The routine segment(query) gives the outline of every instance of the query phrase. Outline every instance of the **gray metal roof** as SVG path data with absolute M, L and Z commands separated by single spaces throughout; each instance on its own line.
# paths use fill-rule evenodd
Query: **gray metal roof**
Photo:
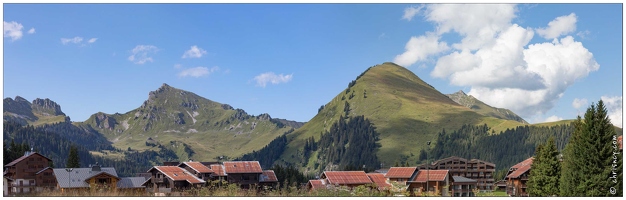
M 145 177 L 122 177 L 117 183 L 117 188 L 144 188 L 146 187 L 141 185 L 148 179 Z
M 73 168 L 73 171 L 69 173 L 66 170 L 66 168 L 57 168 L 53 169 L 54 174 L 60 187 L 63 188 L 82 188 L 89 187 L 89 185 L 85 180 L 91 177 L 98 173 L 105 172 L 116 177 L 118 177 L 115 169 L 111 167 L 102 167 L 100 171 L 92 171 L 92 167 L 88 168 Z
M 453 176 L 453 180 L 454 182 L 469 183 L 477 182 L 476 180 L 470 179 L 465 177 L 459 176 Z

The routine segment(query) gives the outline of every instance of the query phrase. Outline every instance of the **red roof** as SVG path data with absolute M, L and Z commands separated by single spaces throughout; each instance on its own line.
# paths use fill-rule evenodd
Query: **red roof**
M 386 180 L 387 180 L 383 174 L 379 173 L 368 173 L 367 176 L 377 185 L 379 190 L 388 189 L 391 187 L 391 184 L 387 183 Z
M 261 174 L 260 182 L 278 182 L 278 180 L 273 170 L 264 170 L 262 176 Z
M 328 183 L 333 184 L 343 185 L 350 184 L 365 184 L 372 183 L 372 182 L 369 178 L 364 171 L 325 171 L 322 177 L 325 177 L 328 181 Z
M 411 182 L 426 182 L 426 180 L 433 181 L 445 181 L 445 180 L 449 173 L 449 170 L 420 170 L 414 179 L 411 180 Z
M 151 171 L 154 169 L 158 170 L 164 174 L 169 178 L 174 181 L 186 181 L 192 184 L 204 183 L 205 181 L 201 179 L 198 178 L 186 170 L 182 168 L 175 166 L 155 166 L 148 171 Z
M 532 157 L 529 158 L 511 167 L 511 170 L 514 172 L 510 172 L 510 174 L 505 177 L 507 178 L 517 178 L 526 172 L 531 169 L 531 165 L 533 161 L 534 158 Z
M 227 176 L 224 170 L 224 166 L 223 165 L 215 164 L 214 165 L 210 165 L 211 169 L 214 171 L 214 175 L 217 176 Z
M 199 162 L 184 162 L 180 164 L 177 166 L 181 167 L 181 165 L 185 165 L 190 167 L 192 169 L 199 173 L 213 173 L 214 171 L 208 167 Z
M 230 162 L 224 162 L 225 172 L 226 174 L 237 173 L 263 173 L 263 171 L 258 161 L 234 161 Z
M 325 184 L 324 184 L 323 180 L 309 180 L 308 184 L 306 184 L 311 186 L 311 189 L 316 189 L 325 188 Z
M 388 172 L 384 175 L 384 177 L 389 178 L 411 178 L 414 172 L 416 171 L 417 167 L 391 167 Z
M 27 155 L 25 155 L 13 161 L 6 165 L 4 166 L 12 166 L 31 156 L 36 154 L 43 157 L 44 158 L 50 161 L 52 160 L 50 159 L 45 156 L 43 156 L 43 155 L 36 152 L 35 153 L 31 153 Z
M 622 150 L 622 136 L 619 136 L 617 139 L 617 140 L 619 144 L 619 149 Z

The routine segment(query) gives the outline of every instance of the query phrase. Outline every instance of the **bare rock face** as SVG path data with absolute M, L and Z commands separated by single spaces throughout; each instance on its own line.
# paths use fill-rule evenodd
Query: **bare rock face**
M 103 113 L 97 113 L 95 118 L 96 126 L 103 129 L 113 130 L 115 127 L 115 126 L 117 123 L 115 119 Z
M 35 112 L 41 113 L 43 115 L 50 115 L 54 116 L 65 115 L 61 110 L 61 107 L 55 102 L 47 98 L 45 99 L 36 98 L 38 99 L 33 100 L 32 105 L 32 110 Z
M 16 118 L 24 119 L 34 121 L 38 119 L 33 113 L 31 103 L 25 99 L 19 96 L 16 96 L 14 100 L 10 98 L 5 98 L 3 101 L 3 112 L 6 113 L 13 113 L 10 115 Z M 6 119 L 6 114 L 5 117 Z

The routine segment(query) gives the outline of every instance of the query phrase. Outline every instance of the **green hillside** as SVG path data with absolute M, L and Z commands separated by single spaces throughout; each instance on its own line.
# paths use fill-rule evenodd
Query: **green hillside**
M 388 166 L 399 160 L 405 159 L 411 162 L 416 162 L 420 150 L 426 148 L 426 140 L 436 141 L 436 134 L 443 129 L 456 130 L 465 124 L 486 124 L 497 132 L 523 124 L 516 121 L 500 119 L 482 115 L 466 107 L 460 105 L 438 91 L 405 68 L 392 63 L 385 63 L 370 68 L 358 77 L 356 81 L 349 84 L 348 88 L 342 91 L 334 98 L 320 109 L 319 113 L 302 127 L 288 136 L 290 142 L 282 157 L 283 162 L 292 163 L 305 163 L 301 154 L 306 139 L 312 136 L 318 141 L 322 131 L 326 131 L 345 114 L 346 101 L 349 105 L 349 116 L 356 116 L 363 115 L 373 123 L 380 135 L 380 148 L 377 154 L 381 162 Z M 315 162 L 315 157 L 311 156 L 306 170 L 312 170 Z
M 109 141 L 113 142 L 114 147 L 124 150 L 144 150 L 149 149 L 157 151 L 159 144 L 174 151 L 180 159 L 213 160 L 219 156 L 235 157 L 261 148 L 277 137 L 291 128 L 274 120 L 267 114 L 256 116 L 249 115 L 241 109 L 235 109 L 229 105 L 219 103 L 209 100 L 187 91 L 181 90 L 164 84 L 158 90 L 149 92 L 149 98 L 138 108 L 123 114 L 114 114 L 96 113 L 84 122 L 74 123 L 77 127 L 85 127 L 90 126 L 104 135 Z
M 529 123 L 513 112 L 507 109 L 502 108 L 498 108 L 490 106 L 470 95 L 465 94 L 462 90 L 455 93 L 445 95 L 447 96 L 459 104 L 469 108 L 480 114 L 506 120 L 514 120 L 524 124 L 528 124 Z

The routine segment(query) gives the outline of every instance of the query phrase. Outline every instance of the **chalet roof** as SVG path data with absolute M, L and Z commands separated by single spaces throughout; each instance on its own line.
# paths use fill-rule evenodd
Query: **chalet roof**
M 278 180 L 273 170 L 264 170 L 260 177 L 259 182 L 278 182 Z
M 416 176 L 410 181 L 408 182 L 426 182 L 427 180 L 432 181 L 445 181 L 445 180 L 449 173 L 449 170 L 420 170 Z
M 619 144 L 619 149 L 622 150 L 622 136 L 620 136 L 622 135 L 618 136 L 617 141 Z
M 51 167 L 47 167 L 43 169 L 35 173 L 35 174 L 39 174 L 47 170 L 48 169 L 53 169 Z
M 465 177 L 459 176 L 454 176 L 452 177 L 454 182 L 461 183 L 476 183 L 477 181 L 478 180 L 470 179 Z
M 227 174 L 236 173 L 259 173 L 259 174 L 263 173 L 263 171 L 258 161 L 232 161 L 228 162 L 224 162 L 223 164 L 225 169 L 225 173 Z
M 441 162 L 446 162 L 450 160 L 457 160 L 467 162 L 469 161 L 467 159 L 456 156 L 452 156 L 438 160 L 434 161 L 433 164 L 435 164 L 435 165 Z
M 387 180 L 383 174 L 379 173 L 367 173 L 366 175 L 375 183 L 379 190 L 389 189 L 391 188 L 391 184 L 387 183 Z
M 224 166 L 222 165 L 217 164 L 213 164 L 209 166 L 211 167 L 211 168 L 214 172 L 214 176 L 227 176 L 227 174 L 225 172 Z
M 30 152 L 32 153 L 23 156 L 13 161 L 6 165 L 4 166 L 13 166 L 18 163 L 24 160 L 25 159 L 30 157 L 34 155 L 38 155 L 41 156 L 49 161 L 53 161 L 52 160 L 41 154 L 36 152 Z
M 388 172 L 384 175 L 384 177 L 389 178 L 411 178 L 417 169 L 417 167 L 391 167 Z
M 326 178 L 329 184 L 336 184 L 340 185 L 353 184 L 364 184 L 373 183 L 364 171 L 325 171 L 322 176 L 322 178 Z
M 467 162 L 469 163 L 478 163 L 482 162 L 488 165 L 496 166 L 494 165 L 496 164 L 482 160 L 476 159 L 472 159 Z
M 144 177 L 122 177 L 117 183 L 117 188 L 144 188 L 146 187 L 141 185 L 146 181 L 146 178 Z
M 96 176 L 104 174 L 105 175 L 107 175 L 117 179 L 118 181 L 120 178 L 116 176 L 118 175 L 113 175 L 104 171 L 98 171 L 100 172 L 95 172 L 91 174 L 91 175 L 84 179 L 86 180 L 86 181 Z
M 507 178 L 519 178 L 519 176 L 520 176 L 531 169 L 531 166 L 534 159 L 535 158 L 531 157 L 515 165 L 510 168 L 509 173 L 506 177 Z
M 325 183 L 323 180 L 309 180 L 309 182 L 307 184 L 308 187 L 310 184 L 311 189 L 315 189 L 326 188 Z
M 164 174 L 165 175 L 170 179 L 174 181 L 186 181 L 190 183 L 191 184 L 196 184 L 205 183 L 205 181 L 199 178 L 198 178 L 188 171 L 183 168 L 182 168 L 175 166 L 155 166 L 149 170 L 147 171 L 157 170 Z
M 178 165 L 178 167 L 188 166 L 192 169 L 198 173 L 213 173 L 214 171 L 208 167 L 203 164 L 199 162 L 183 162 Z
M 115 169 L 111 167 L 102 167 L 100 171 L 92 171 L 91 167 L 87 168 L 73 168 L 72 172 L 67 172 L 65 168 L 57 168 L 53 169 L 54 174 L 58 184 L 60 188 L 88 188 L 89 184 L 86 181 L 95 175 L 103 173 L 103 172 L 111 176 L 118 178 L 118 176 Z

